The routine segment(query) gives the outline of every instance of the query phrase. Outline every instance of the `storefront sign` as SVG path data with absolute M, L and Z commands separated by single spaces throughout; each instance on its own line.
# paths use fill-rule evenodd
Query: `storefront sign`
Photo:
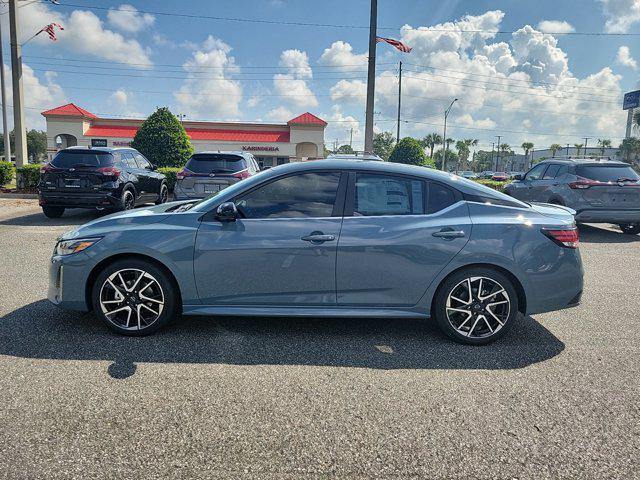
M 279 147 L 275 146 L 242 146 L 242 150 L 245 151 L 266 151 L 275 152 L 279 151 Z
M 113 141 L 113 145 L 117 147 L 130 147 L 131 143 L 131 141 Z
M 96 147 L 107 147 L 107 139 L 97 139 L 93 138 L 95 139 L 91 139 L 91 146 Z
M 629 110 L 635 108 L 640 107 L 640 90 L 631 92 L 625 94 L 623 104 L 623 110 Z

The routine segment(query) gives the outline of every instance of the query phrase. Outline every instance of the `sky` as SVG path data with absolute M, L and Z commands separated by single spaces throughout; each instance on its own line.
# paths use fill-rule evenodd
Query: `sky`
M 28 128 L 45 129 L 42 111 L 70 101 L 102 117 L 145 117 L 162 105 L 190 120 L 284 122 L 308 110 L 329 122 L 325 136 L 327 145 L 352 143 L 355 150 L 363 149 L 369 14 L 369 0 L 234 0 L 161 0 L 114 1 L 60 0 L 60 6 L 45 0 L 20 0 L 20 17 L 26 112 Z M 403 61 L 401 136 L 422 137 L 433 132 L 442 133 L 443 111 L 455 97 L 459 99 L 450 112 L 447 137 L 478 139 L 480 149 L 490 149 L 498 134 L 517 151 L 525 140 L 543 149 L 552 144 L 596 143 L 598 138 L 609 138 L 616 146 L 624 135 L 626 115 L 621 108 L 623 93 L 640 87 L 640 0 L 405 0 L 378 0 L 378 35 L 399 39 L 414 49 L 406 55 L 383 43 L 377 46 L 375 130 L 397 132 L 398 62 Z M 0 6 L 5 72 L 10 68 L 7 7 Z M 27 39 L 51 21 L 63 26 L 54 43 L 44 34 Z

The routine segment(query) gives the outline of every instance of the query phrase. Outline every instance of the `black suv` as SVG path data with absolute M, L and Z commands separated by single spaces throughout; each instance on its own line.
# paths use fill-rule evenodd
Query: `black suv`
M 91 208 L 114 211 L 132 209 L 137 204 L 154 202 L 158 204 L 166 202 L 168 197 L 168 189 L 165 176 L 155 171 L 155 167 L 134 148 L 101 148 L 71 147 L 59 151 L 50 163 L 45 164 L 41 170 L 40 181 L 38 185 L 40 204 L 45 215 L 50 218 L 57 218 L 63 215 L 66 208 Z

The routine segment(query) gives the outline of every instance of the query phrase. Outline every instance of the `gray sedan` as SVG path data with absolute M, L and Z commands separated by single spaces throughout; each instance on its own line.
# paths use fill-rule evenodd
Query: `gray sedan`
M 326 160 L 279 166 L 234 184 L 204 201 L 177 202 L 102 217 L 60 237 L 50 264 L 49 300 L 66 309 L 92 310 L 114 331 L 129 335 L 146 335 L 158 330 L 179 314 L 188 315 L 330 316 L 351 317 L 434 317 L 445 333 L 458 342 L 483 345 L 504 335 L 516 320 L 518 313 L 531 314 L 572 307 L 581 302 L 583 271 L 578 247 L 578 233 L 570 210 L 562 207 L 532 206 L 455 175 L 419 167 L 368 161 Z

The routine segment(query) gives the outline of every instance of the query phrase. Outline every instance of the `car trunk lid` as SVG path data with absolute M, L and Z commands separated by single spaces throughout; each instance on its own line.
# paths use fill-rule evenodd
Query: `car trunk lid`
M 114 167 L 114 159 L 110 152 L 89 150 L 61 151 L 50 163 L 45 165 L 41 171 L 40 188 L 47 191 L 81 192 L 100 190 L 105 182 L 112 182 L 118 177 L 120 172 Z
M 584 165 L 576 167 L 577 180 L 571 183 L 570 187 L 581 195 L 584 201 L 596 208 L 611 209 L 640 209 L 640 177 L 630 166 L 622 164 L 604 164 Z

